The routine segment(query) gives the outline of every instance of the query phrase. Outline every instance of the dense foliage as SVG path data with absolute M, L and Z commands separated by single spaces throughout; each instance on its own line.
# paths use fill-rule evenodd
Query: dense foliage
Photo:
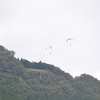
M 68 73 L 66 73 L 59 68 L 52 65 L 46 64 L 41 62 L 35 63 L 37 62 L 31 62 L 25 59 L 22 59 L 20 60 L 14 57 L 15 53 L 14 51 L 8 50 L 6 49 L 2 46 L 0 46 L 0 87 L 0 100 L 100 100 L 100 81 L 95 78 L 91 76 L 86 74 L 82 74 L 80 77 L 76 77 L 74 78 Z

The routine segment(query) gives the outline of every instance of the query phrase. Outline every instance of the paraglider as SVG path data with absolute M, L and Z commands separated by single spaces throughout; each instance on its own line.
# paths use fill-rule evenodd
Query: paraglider
M 49 46 L 45 47 L 46 51 L 47 49 L 50 55 L 51 53 L 52 46 Z
M 71 46 L 73 41 L 75 40 L 73 38 L 69 38 L 65 41 L 68 42 L 69 46 Z

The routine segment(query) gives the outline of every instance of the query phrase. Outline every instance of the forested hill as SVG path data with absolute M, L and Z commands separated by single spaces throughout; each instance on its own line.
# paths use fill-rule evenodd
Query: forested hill
M 25 59 L 18 59 L 14 57 L 15 53 L 13 50 L 9 50 L 4 47 L 0 45 L 0 100 L 100 100 L 100 81 L 93 77 L 89 75 L 85 74 L 83 74 L 78 77 L 73 78 L 69 73 L 66 73 L 59 68 L 52 65 L 40 62 L 31 62 Z

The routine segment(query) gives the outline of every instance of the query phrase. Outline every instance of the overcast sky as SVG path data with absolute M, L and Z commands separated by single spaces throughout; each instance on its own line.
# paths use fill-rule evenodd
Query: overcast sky
M 74 76 L 76 76 L 84 73 L 89 74 L 99 79 L 100 79 L 100 0 L 0 0 L 0 44 L 10 50 L 14 50 L 16 53 L 16 57 L 19 58 L 24 58 L 30 61 L 34 61 L 38 62 L 41 61 L 50 64 L 52 64 L 60 68 L 64 71 L 69 73 Z M 70 47 L 70 42 L 66 42 L 67 38 L 71 38 L 75 39 L 72 42 Z M 53 48 L 49 51 L 44 48 L 50 45 Z M 51 52 L 51 54 L 48 53 Z

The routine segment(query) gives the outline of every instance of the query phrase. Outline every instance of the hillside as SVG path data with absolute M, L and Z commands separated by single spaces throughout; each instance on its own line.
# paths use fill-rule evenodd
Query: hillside
M 9 94 L 9 97 L 13 96 L 13 97 L 8 100 L 11 100 L 100 100 L 100 81 L 95 78 L 91 76 L 86 74 L 82 74 L 81 76 L 73 78 L 69 73 L 66 73 L 59 68 L 52 65 L 40 62 L 31 62 L 25 59 L 21 59 L 21 60 L 14 57 L 15 53 L 14 51 L 6 49 L 5 47 L 1 46 L 0 47 L 0 83 L 4 90 L 5 89 L 7 93 L 7 97 Z M 1 93 L 2 97 L 4 97 L 3 93 L 2 95 Z M 2 88 L 0 88 L 1 92 L 2 90 Z M 3 99 L 6 100 L 7 100 L 9 99 Z M 9 90 L 6 90 L 7 89 Z M 13 99 L 14 98 L 16 99 Z

